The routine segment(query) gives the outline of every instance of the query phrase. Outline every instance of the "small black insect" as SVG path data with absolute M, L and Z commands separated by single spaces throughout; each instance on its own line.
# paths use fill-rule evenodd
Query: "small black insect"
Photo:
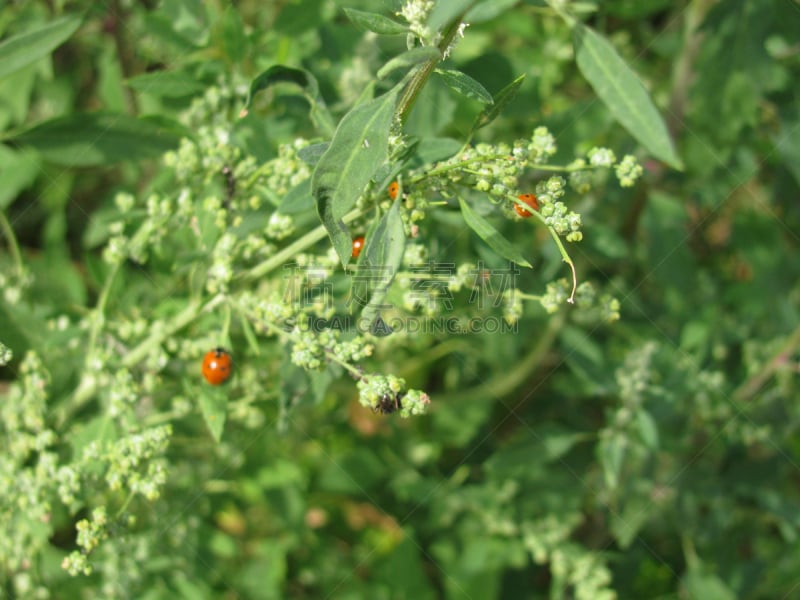
M 380 399 L 376 406 L 372 408 L 374 412 L 384 414 L 390 414 L 402 409 L 402 404 L 401 400 L 403 393 L 399 393 L 397 394 L 384 394 Z

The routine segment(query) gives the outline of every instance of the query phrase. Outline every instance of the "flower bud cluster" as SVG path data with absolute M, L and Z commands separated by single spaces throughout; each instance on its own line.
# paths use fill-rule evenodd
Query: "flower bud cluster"
M 36 352 L 29 351 L 25 355 L 20 365 L 17 385 L 12 386 L 10 390 L 10 397 L 0 404 L 0 415 L 2 419 L 3 429 L 8 432 L 24 432 L 30 434 L 38 434 L 45 430 L 46 403 L 50 381 L 50 376 Z
M 582 224 L 580 215 L 568 209 L 566 205 L 557 199 L 564 197 L 566 182 L 562 176 L 554 176 L 538 183 L 536 187 L 536 194 L 540 207 L 540 214 L 544 217 L 546 225 L 550 227 L 558 234 L 566 237 L 568 242 L 579 242 L 582 238 L 581 228 Z
M 643 174 L 643 169 L 634 156 L 630 155 L 626 155 L 615 167 L 615 173 L 622 187 L 632 187 L 635 183 Z
M 601 323 L 610 324 L 620 319 L 620 302 L 610 294 L 597 292 L 591 282 L 586 281 L 578 285 L 575 295 L 575 305 L 582 310 L 574 312 L 575 321 L 586 324 Z M 564 306 L 571 292 L 571 285 L 566 279 L 562 278 L 556 281 L 547 284 L 546 291 L 539 300 L 543 308 L 550 314 L 557 312 Z
M 0 287 L 3 293 L 2 298 L 10 305 L 16 305 L 23 296 L 23 292 L 32 284 L 34 279 L 32 274 L 27 269 L 22 268 L 21 272 L 15 271 L 12 273 L 0 273 Z
M 310 145 L 309 141 L 298 138 L 291 143 L 281 144 L 278 150 L 278 156 L 260 166 L 255 174 L 257 185 L 265 192 L 271 194 L 273 199 L 278 201 L 294 188 L 308 179 L 311 175 L 311 167 L 300 158 L 299 151 Z
M 503 298 L 503 318 L 509 325 L 513 325 L 518 322 L 523 313 L 523 302 L 516 289 L 512 288 L 505 292 Z
M 88 559 L 89 555 L 99 546 L 100 542 L 108 537 L 108 527 L 109 523 L 107 512 L 104 506 L 94 508 L 90 519 L 82 519 L 76 523 L 77 537 L 77 544 L 82 550 L 72 552 L 62 561 L 61 566 L 73 576 L 81 574 L 89 576 L 92 572 L 92 567 Z
M 9 363 L 13 359 L 13 354 L 12 350 L 0 341 L 0 366 L 3 366 Z
M 159 459 L 167 449 L 172 432 L 171 424 L 144 430 L 116 440 L 104 455 L 109 464 L 104 477 L 111 491 L 126 488 L 132 493 L 139 494 L 152 501 L 159 497 L 161 488 L 166 482 L 166 471 L 163 464 Z
M 427 45 L 434 45 L 437 41 L 434 36 L 435 32 L 432 32 L 427 25 L 428 17 L 435 4 L 433 0 L 407 0 L 403 5 L 397 14 L 403 17 L 409 24 L 410 31 Z
M 333 359 L 341 363 L 355 363 L 371 355 L 373 351 L 373 346 L 360 336 L 344 341 L 339 340 L 340 334 L 339 330 L 326 329 L 320 332 L 316 332 L 296 326 L 291 330 L 291 340 L 292 344 L 291 359 L 293 363 L 302 368 L 309 370 L 321 370 Z
M 361 378 L 357 385 L 359 392 L 359 404 L 385 414 L 397 412 L 404 418 L 425 413 L 430 403 L 430 399 L 427 394 L 418 390 L 407 390 L 405 380 L 393 375 L 369 375 Z
M 225 232 L 218 240 L 212 252 L 212 261 L 207 273 L 206 286 L 207 291 L 211 294 L 226 293 L 228 290 L 228 284 L 233 278 L 234 274 L 234 262 L 236 258 L 237 238 L 233 233 Z
M 594 551 L 590 551 L 577 544 L 563 544 L 553 550 L 550 556 L 550 566 L 554 577 L 568 585 L 574 590 L 574 598 L 581 600 L 617 600 L 617 593 L 609 587 L 612 581 L 611 572 Z

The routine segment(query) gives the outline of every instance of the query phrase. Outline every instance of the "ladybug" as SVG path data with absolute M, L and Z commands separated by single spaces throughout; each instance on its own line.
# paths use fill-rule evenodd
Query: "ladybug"
M 397 198 L 399 190 L 399 185 L 397 181 L 394 181 L 389 185 L 388 190 L 388 194 L 390 198 L 390 199 L 394 200 Z
M 205 354 L 202 365 L 202 373 L 207 382 L 212 385 L 221 385 L 229 379 L 232 371 L 232 359 L 230 353 L 221 347 L 218 347 Z
M 527 193 L 525 194 L 521 194 L 517 197 L 532 208 L 537 211 L 539 210 L 539 204 L 537 199 L 534 194 Z M 517 214 L 522 218 L 528 218 L 532 216 L 532 213 L 515 203 L 514 208 Z
M 365 238 L 363 236 L 359 236 L 354 238 L 352 244 L 352 252 L 351 257 L 355 259 L 359 257 L 360 254 L 364 247 L 365 242 Z

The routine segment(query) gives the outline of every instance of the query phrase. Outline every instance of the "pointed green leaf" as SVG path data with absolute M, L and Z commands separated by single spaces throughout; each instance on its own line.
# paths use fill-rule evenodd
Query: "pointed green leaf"
M 404 34 L 408 32 L 408 26 L 388 18 L 380 14 L 362 11 L 350 8 L 344 8 L 343 10 L 352 23 L 361 29 L 384 35 L 393 35 Z
M 178 98 L 198 94 L 204 91 L 206 86 L 186 73 L 178 71 L 157 71 L 136 76 L 128 80 L 126 84 L 137 91 L 167 98 Z
M 436 47 L 418 47 L 407 51 L 389 60 L 377 73 L 378 78 L 383 79 L 390 73 L 395 70 L 402 68 L 407 68 L 431 60 L 437 60 L 441 58 L 441 53 Z
M 105 113 L 78 113 L 46 121 L 21 132 L 9 133 L 4 139 L 14 145 L 27 146 L 36 149 L 44 159 L 59 165 L 75 167 L 106 165 L 128 160 L 138 160 L 157 157 L 167 151 L 177 147 L 183 131 L 182 126 L 165 118 L 137 118 L 123 114 Z
M 501 256 L 521 266 L 532 268 L 532 265 L 528 262 L 517 248 L 497 231 L 490 223 L 471 208 L 469 204 L 461 198 L 459 199 L 462 215 L 466 224 L 476 233 L 496 252 Z
M 701 598 L 704 600 L 734 600 L 737 596 L 720 578 L 711 573 L 707 573 L 704 568 L 690 568 L 683 581 L 685 587 L 689 598 Z
M 40 159 L 37 153 L 31 150 L 18 152 L 4 145 L 0 145 L 0 210 L 5 210 L 18 197 L 20 192 L 32 185 L 41 171 Z
M 317 127 L 326 135 L 331 135 L 334 130 L 333 120 L 321 95 L 316 78 L 309 72 L 303 69 L 294 68 L 281 65 L 274 65 L 254 78 L 251 83 L 244 109 L 245 114 L 251 107 L 256 94 L 277 83 L 292 83 L 300 87 L 311 108 L 311 117 Z
M 227 414 L 227 395 L 223 388 L 204 386 L 199 397 L 201 409 L 206 424 L 216 443 L 220 441 L 226 420 Z
M 314 207 L 314 201 L 311 192 L 311 181 L 310 178 L 298 184 L 285 195 L 278 206 L 278 213 L 289 215 L 313 211 Z
M 356 107 L 343 118 L 336 130 L 332 142 L 320 159 L 312 176 L 312 194 L 316 200 L 318 213 L 343 264 L 347 264 L 351 257 L 352 238 L 342 219 L 355 205 L 357 199 L 378 169 L 388 158 L 388 139 L 400 87 L 399 84 L 386 94 Z
M 370 330 L 375 323 L 389 288 L 402 262 L 405 245 L 405 234 L 402 218 L 399 212 L 399 199 L 367 233 L 365 237 L 366 244 L 358 264 L 358 273 L 353 284 L 363 286 L 362 291 L 371 295 L 361 314 L 361 324 L 369 324 Z
M 613 46 L 602 36 L 590 28 L 578 24 L 574 31 L 574 40 L 577 64 L 585 78 L 589 81 L 598 96 L 609 109 L 619 123 L 653 155 L 676 169 L 682 169 L 683 165 L 675 150 L 664 121 L 652 101 L 648 93 L 636 75 L 619 55 Z
M 467 12 L 475 5 L 477 0 L 448 0 L 445 2 L 437 2 L 428 19 L 427 26 L 434 31 L 440 31 L 454 20 Z
M 468 75 L 458 70 L 442 69 L 436 69 L 434 72 L 440 76 L 448 87 L 467 97 L 478 101 L 484 104 L 493 104 L 494 100 L 489 92 L 485 89 L 483 85 Z
M 0 43 L 0 77 L 3 77 L 24 67 L 49 54 L 75 33 L 81 23 L 81 18 L 73 16 L 67 16 L 50 22 L 39 28 L 7 39 Z
M 495 120 L 516 96 L 525 78 L 525 75 L 520 75 L 496 94 L 491 105 L 487 106 L 478 116 L 472 128 L 471 134 Z
M 609 489 L 614 490 L 618 487 L 626 450 L 626 439 L 619 434 L 611 434 L 601 438 L 596 448 L 596 451 L 603 471 L 606 485 Z

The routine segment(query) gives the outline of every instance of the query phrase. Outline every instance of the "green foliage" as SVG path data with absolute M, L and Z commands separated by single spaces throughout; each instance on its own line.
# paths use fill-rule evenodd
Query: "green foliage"
M 13 598 L 592 598 L 789 598 L 796 594 L 800 537 L 798 361 L 800 357 L 800 221 L 798 12 L 792 2 L 665 2 L 312 0 L 234 5 L 167 0 L 160 3 L 10 3 L 0 17 L 0 594 Z M 200 371 L 204 353 L 220 345 L 232 352 L 232 377 L 211 386 Z M 357 235 L 367 240 L 356 258 L 351 243 Z M 538 209 L 518 198 L 534 193 Z

